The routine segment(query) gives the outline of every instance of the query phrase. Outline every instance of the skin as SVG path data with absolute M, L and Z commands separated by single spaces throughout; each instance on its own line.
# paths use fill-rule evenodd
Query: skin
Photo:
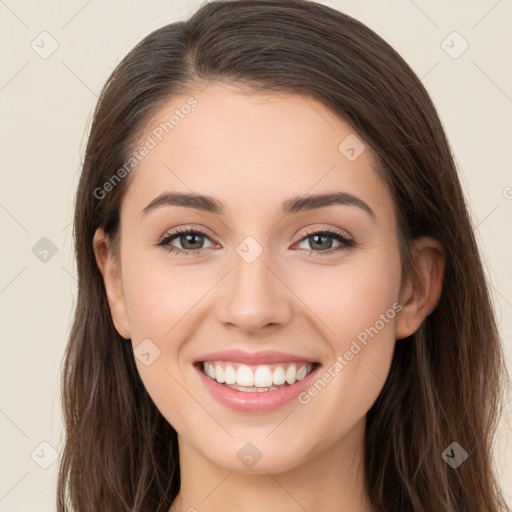
M 363 489 L 364 426 L 366 414 L 379 394 L 389 371 L 395 340 L 411 335 L 436 305 L 441 292 L 444 263 L 443 249 L 431 238 L 416 239 L 413 249 L 419 273 L 417 279 L 401 279 L 396 215 L 389 191 L 374 170 L 374 156 L 368 146 L 356 160 L 350 162 L 337 148 L 353 129 L 316 100 L 298 95 L 263 95 L 217 82 L 194 94 L 199 104 L 137 166 L 121 207 L 121 240 L 117 255 L 107 249 L 108 239 L 99 227 L 93 241 L 99 269 L 102 273 L 116 330 L 136 347 L 148 337 L 161 353 L 148 367 L 135 358 L 140 376 L 157 407 L 179 434 L 181 491 L 169 512 L 188 511 L 344 511 L 372 511 Z M 250 351 L 277 350 L 304 356 L 323 364 L 320 375 L 348 350 L 356 336 L 374 323 L 396 302 L 403 307 L 306 406 L 295 400 L 270 413 L 239 413 L 218 404 L 205 390 L 191 361 L 209 352 L 234 348 Z M 358 206 L 338 205 L 283 216 L 279 210 L 285 198 L 335 191 L 346 191 L 365 201 L 375 213 L 375 220 Z M 222 216 L 178 206 L 163 206 L 144 216 L 140 212 L 163 191 L 193 192 L 214 197 L 226 205 Z M 156 244 L 176 227 L 201 229 L 208 236 L 195 244 L 206 249 L 201 256 L 174 255 Z M 355 247 L 335 251 L 341 244 L 333 237 L 317 248 L 307 230 L 314 228 L 314 232 L 337 227 L 355 240 Z M 170 100 L 151 121 L 139 140 L 142 144 L 156 124 L 165 120 L 190 97 L 181 95 Z M 254 238 L 264 251 L 249 265 L 235 250 L 248 235 Z M 249 441 L 263 454 L 251 469 L 243 465 L 236 454 Z M 171 243 L 179 249 L 188 242 L 178 235 Z

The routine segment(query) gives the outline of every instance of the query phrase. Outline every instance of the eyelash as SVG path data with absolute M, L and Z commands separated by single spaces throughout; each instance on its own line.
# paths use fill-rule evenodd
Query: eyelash
M 344 233 L 333 228 L 329 228 L 323 230 L 311 229 L 296 243 L 300 243 L 313 235 L 326 235 L 330 238 L 333 238 L 340 242 L 340 245 L 336 248 L 323 251 L 307 250 L 309 255 L 321 256 L 333 254 L 340 250 L 348 250 L 356 245 L 354 240 L 345 236 Z M 176 255 L 197 256 L 202 255 L 207 248 L 203 248 L 194 250 L 184 250 L 171 246 L 170 242 L 177 237 L 190 234 L 203 236 L 210 239 L 206 233 L 200 230 L 189 228 L 179 228 L 165 235 L 165 237 L 155 245 L 161 246 L 168 252 Z

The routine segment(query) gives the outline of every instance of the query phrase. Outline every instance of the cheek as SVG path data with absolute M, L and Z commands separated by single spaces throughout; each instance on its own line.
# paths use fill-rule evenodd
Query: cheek
M 142 254 L 141 257 L 134 257 L 129 259 L 123 271 L 123 287 L 133 341 L 140 340 L 144 338 L 152 338 L 162 340 L 169 338 L 174 327 L 185 316 L 193 311 L 194 306 L 205 292 L 209 279 L 205 282 L 202 275 L 195 276 L 194 266 L 174 266 L 163 257 L 156 266 L 153 260 Z
M 200 280 L 190 279 L 191 267 L 156 266 L 134 256 L 128 260 L 123 269 L 124 275 L 124 293 L 129 319 L 136 365 L 141 379 L 153 402 L 162 414 L 177 431 L 185 431 L 190 428 L 189 418 L 194 418 L 198 428 L 207 429 L 211 427 L 197 403 L 192 400 L 184 381 L 183 369 L 180 364 L 180 350 L 194 329 L 194 306 L 205 292 Z M 149 352 L 149 361 L 140 355 Z
M 307 306 L 303 311 L 309 311 L 310 320 L 315 323 L 335 352 L 339 354 L 348 349 L 351 341 L 377 323 L 377 330 L 382 331 L 383 337 L 393 337 L 397 311 L 391 307 L 399 299 L 400 277 L 400 264 L 398 251 L 391 250 L 388 255 L 384 250 L 349 259 L 336 266 L 318 268 L 307 274 L 302 273 L 301 278 L 293 280 L 293 291 L 303 299 Z M 291 272 L 288 276 L 288 281 L 292 280 Z
M 363 416 L 375 401 L 383 386 L 388 374 L 396 341 L 395 334 L 397 317 L 402 305 L 398 303 L 400 283 L 400 261 L 397 247 L 390 246 L 382 250 L 332 269 L 330 274 L 317 272 L 314 279 L 303 285 L 297 293 L 307 297 L 307 306 L 319 317 L 315 322 L 329 346 L 332 358 L 314 386 L 303 397 L 303 404 L 311 402 L 313 407 L 321 407 L 321 403 L 341 404 L 338 412 L 330 413 L 339 417 L 339 426 Z M 321 394 L 322 398 L 316 399 Z

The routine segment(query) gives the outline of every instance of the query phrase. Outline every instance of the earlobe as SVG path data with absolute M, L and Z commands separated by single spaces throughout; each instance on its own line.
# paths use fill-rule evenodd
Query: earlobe
M 401 339 L 411 335 L 418 329 L 425 319 L 435 308 L 441 296 L 446 258 L 444 250 L 440 243 L 432 237 L 421 237 L 413 241 L 412 255 L 416 272 L 409 280 L 404 287 L 401 299 L 402 309 L 397 318 L 396 331 L 395 335 L 396 339 Z
M 118 263 L 108 247 L 109 239 L 102 228 L 98 228 L 95 233 L 93 239 L 93 245 L 96 261 L 103 278 L 107 298 L 113 322 L 116 329 L 123 338 L 128 339 L 131 337 L 125 301 L 122 286 L 121 274 Z

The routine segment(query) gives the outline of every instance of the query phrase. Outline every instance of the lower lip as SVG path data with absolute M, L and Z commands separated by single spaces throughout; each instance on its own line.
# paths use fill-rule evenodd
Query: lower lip
M 207 389 L 219 403 L 229 408 L 238 412 L 267 412 L 277 409 L 291 401 L 307 388 L 309 387 L 320 366 L 319 364 L 314 370 L 303 379 L 291 385 L 275 390 L 264 392 L 246 392 L 234 390 L 217 382 L 208 376 L 196 365 L 196 369 L 199 373 L 201 378 Z

